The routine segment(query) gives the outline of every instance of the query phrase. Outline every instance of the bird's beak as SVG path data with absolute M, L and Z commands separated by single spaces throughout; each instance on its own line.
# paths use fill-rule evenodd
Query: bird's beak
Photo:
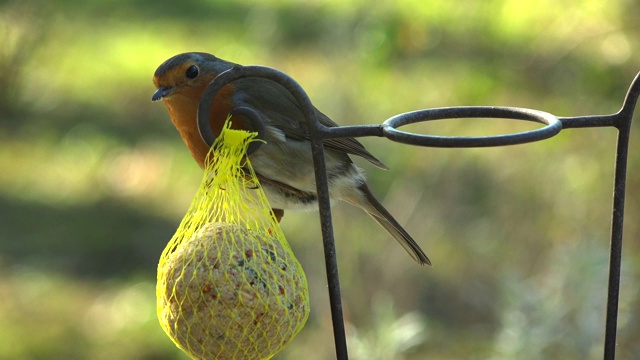
M 175 88 L 173 87 L 170 88 L 166 87 L 161 87 L 157 89 L 157 90 L 153 95 L 151 99 L 153 101 L 159 101 L 169 95 L 173 92 Z

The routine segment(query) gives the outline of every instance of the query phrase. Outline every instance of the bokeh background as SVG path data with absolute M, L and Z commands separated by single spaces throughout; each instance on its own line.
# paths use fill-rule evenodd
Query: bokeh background
M 618 110 L 630 82 L 640 69 L 640 3 L 632 0 L 494 0 L 479 2 L 430 1 L 298 0 L 192 0 L 177 2 L 106 0 L 0 1 L 0 359 L 187 359 L 162 332 L 155 316 L 155 270 L 160 253 L 175 230 L 199 184 L 201 173 L 184 146 L 161 103 L 151 103 L 153 71 L 163 60 L 182 51 L 205 51 L 239 63 L 269 65 L 289 73 L 303 85 L 316 105 L 340 124 L 374 124 L 398 113 L 424 108 L 460 105 L 502 105 L 535 108 L 563 116 L 612 113 Z M 392 169 L 386 172 L 357 160 L 367 172 L 372 188 L 428 253 L 435 266 L 422 269 L 366 215 L 344 204 L 333 209 L 350 353 L 352 359 L 595 359 L 602 358 L 615 129 L 570 129 L 541 143 L 486 149 L 437 149 L 412 147 L 373 137 L 361 140 Z M 277 359 L 333 359 L 334 354 L 319 226 L 316 213 L 287 213 L 282 226 L 310 281 L 312 313 L 304 330 Z M 631 141 L 619 324 L 618 359 L 640 359 L 640 158 L 637 119 Z M 468 119 L 415 126 L 409 130 L 434 134 L 465 135 L 496 134 L 530 129 L 536 125 L 500 120 Z

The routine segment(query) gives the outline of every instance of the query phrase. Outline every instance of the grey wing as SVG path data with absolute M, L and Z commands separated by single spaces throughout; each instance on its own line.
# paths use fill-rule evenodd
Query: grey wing
M 288 138 L 309 140 L 310 136 L 307 128 L 304 123 L 303 114 L 293 95 L 282 86 L 270 80 L 253 78 L 237 80 L 243 82 L 242 87 L 244 91 L 234 95 L 235 104 L 245 104 L 260 112 L 267 124 L 277 122 L 277 128 Z M 389 169 L 385 165 L 368 151 L 360 142 L 353 138 L 332 138 L 324 141 L 325 148 L 362 157 L 381 169 Z M 319 122 L 323 125 L 329 127 L 335 127 L 340 126 L 314 107 Z M 263 104 L 269 104 L 268 108 Z

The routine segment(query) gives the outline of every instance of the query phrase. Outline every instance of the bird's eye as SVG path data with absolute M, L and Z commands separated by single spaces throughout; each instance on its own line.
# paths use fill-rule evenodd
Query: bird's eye
M 187 69 L 185 74 L 187 78 L 191 79 L 195 79 L 198 75 L 199 74 L 199 70 L 197 66 L 196 65 L 192 65 Z

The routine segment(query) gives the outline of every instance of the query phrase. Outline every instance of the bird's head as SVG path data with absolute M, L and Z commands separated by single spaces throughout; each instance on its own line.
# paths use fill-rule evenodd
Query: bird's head
M 222 72 L 232 68 L 235 64 L 228 62 L 206 53 L 191 52 L 176 55 L 167 60 L 158 67 L 154 74 L 153 81 L 157 89 L 152 97 L 152 101 L 168 100 L 177 95 L 181 95 L 194 98 L 199 99 L 207 84 Z

